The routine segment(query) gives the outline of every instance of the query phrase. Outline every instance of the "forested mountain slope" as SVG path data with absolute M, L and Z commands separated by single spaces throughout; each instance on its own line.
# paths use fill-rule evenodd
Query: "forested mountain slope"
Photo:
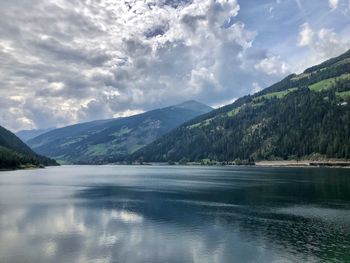
M 54 160 L 38 155 L 34 152 L 15 135 L 8 130 L 0 126 L 0 169 L 12 169 L 30 167 L 37 167 L 43 165 L 58 165 Z
M 188 101 L 181 104 L 147 112 L 130 117 L 97 121 L 69 126 L 62 128 L 53 130 L 28 141 L 28 144 L 36 151 L 40 153 L 56 159 L 64 163 L 89 163 L 94 164 L 105 163 L 123 160 L 125 156 L 135 151 L 152 142 L 159 137 L 189 120 L 212 110 L 213 109 L 208 106 L 195 101 Z
M 236 159 L 252 159 L 256 160 L 277 159 L 291 159 L 314 156 L 319 156 L 325 158 L 350 158 L 350 50 L 340 56 L 308 69 L 299 75 L 293 74 L 279 82 L 255 94 L 242 97 L 233 103 L 196 118 L 186 123 L 130 156 L 129 160 L 160 161 L 199 161 L 205 159 L 210 159 L 218 161 L 232 161 Z

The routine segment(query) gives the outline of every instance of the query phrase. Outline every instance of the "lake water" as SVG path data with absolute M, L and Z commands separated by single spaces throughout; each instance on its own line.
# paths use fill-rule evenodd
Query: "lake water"
M 163 262 L 200 262 L 337 262 L 350 262 L 350 169 L 305 168 L 211 167 L 153 166 L 64 166 L 42 169 L 5 172 L 0 173 L 0 263 L 43 262 Z

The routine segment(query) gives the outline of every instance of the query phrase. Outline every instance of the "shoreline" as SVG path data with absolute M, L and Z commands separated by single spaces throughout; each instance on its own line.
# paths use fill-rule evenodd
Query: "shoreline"
M 151 162 L 142 164 L 138 164 L 134 163 L 133 165 L 167 165 L 182 166 L 180 165 L 189 166 L 223 166 L 238 167 L 242 166 L 259 167 L 274 167 L 279 168 L 284 167 L 307 168 L 350 168 L 350 160 L 324 160 L 320 161 L 306 160 L 299 160 L 301 161 L 295 160 L 268 161 L 258 161 L 253 164 L 222 164 L 218 163 L 214 164 L 202 164 L 198 162 L 189 162 L 185 164 L 176 163 L 170 164 L 163 162 Z
M 319 161 L 305 160 L 298 161 L 296 160 L 292 160 L 288 161 L 260 161 L 255 163 L 255 166 L 262 167 L 318 167 L 339 168 L 350 168 L 350 161 L 330 160 Z
M 106 165 L 121 166 L 167 166 L 185 166 L 192 167 L 190 166 L 207 167 L 247 167 L 270 168 L 337 168 L 350 169 L 350 161 L 303 161 L 260 161 L 250 165 L 246 164 L 234 165 L 236 164 L 203 164 L 192 162 L 193 163 L 181 164 L 177 163 L 171 164 L 164 162 L 153 162 L 140 164 L 138 163 L 127 164 L 125 163 L 117 163 L 95 164 L 67 164 L 63 166 L 102 166 Z M 47 167 L 29 167 L 25 168 L 5 169 L 0 169 L 0 172 L 24 170 L 34 170 L 46 168 Z
M 29 170 L 44 169 L 48 166 L 39 165 L 37 166 L 22 166 L 10 168 L 0 168 L 0 172 L 9 171 L 27 170 Z
M 350 160 L 324 160 L 320 161 L 308 160 L 282 160 L 268 161 L 258 161 L 254 163 L 250 164 L 235 164 L 233 163 L 223 164 L 219 162 L 215 163 L 208 163 L 204 164 L 199 162 L 189 162 L 185 163 L 173 162 L 170 164 L 167 162 L 145 162 L 141 164 L 139 163 L 133 163 L 129 164 L 123 163 L 110 163 L 110 165 L 131 165 L 150 166 L 154 166 L 152 165 L 159 166 L 206 166 L 210 167 L 211 166 L 244 167 L 244 166 L 251 167 L 276 167 L 276 168 L 280 167 L 311 168 L 350 168 Z

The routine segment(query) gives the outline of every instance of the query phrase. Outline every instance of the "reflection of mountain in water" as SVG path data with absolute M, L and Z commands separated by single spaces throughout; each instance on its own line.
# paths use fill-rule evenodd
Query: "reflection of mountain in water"
M 173 225 L 177 225 L 182 228 L 190 228 L 194 233 L 203 231 L 203 226 L 216 237 L 212 230 L 219 226 L 224 232 L 233 233 L 243 238 L 243 240 L 257 242 L 276 250 L 282 249 L 289 253 L 302 255 L 309 260 L 315 257 L 320 259 L 332 257 L 337 258 L 341 255 L 346 258 L 350 245 L 350 215 L 347 210 L 334 209 L 340 204 L 329 202 L 328 198 L 334 194 L 334 188 L 328 186 L 331 180 L 338 190 L 336 194 L 348 201 L 350 200 L 350 184 L 344 184 L 346 178 L 338 177 L 339 181 L 335 183 L 334 178 L 327 176 L 325 169 L 323 176 L 317 176 L 316 181 L 308 181 L 309 173 L 305 176 L 301 174 L 299 178 L 292 181 L 285 177 L 267 181 L 266 178 L 239 178 L 235 184 L 231 177 L 226 182 L 222 181 L 211 185 L 209 181 L 205 187 L 193 191 L 157 188 L 153 189 L 138 187 L 98 186 L 79 192 L 78 196 L 94 202 L 88 203 L 93 206 L 101 206 L 107 209 L 114 207 L 125 209 L 142 215 L 153 222 L 160 222 Z M 215 242 L 224 242 L 218 237 Z M 183 181 L 192 181 L 191 177 Z M 302 206 L 307 201 L 308 207 Z M 349 205 L 342 208 L 349 209 Z M 226 252 L 230 251 L 229 245 Z M 212 241 L 213 237 L 207 237 Z M 278 208 L 287 206 L 283 209 Z
M 350 197 L 350 179 L 345 170 L 329 169 L 272 169 L 246 168 L 242 169 L 173 167 L 63 167 L 39 171 L 46 179 L 36 181 L 37 175 L 30 182 L 28 171 L 19 171 L 25 174 L 22 181 L 8 177 L 7 182 L 19 185 L 17 194 L 31 190 L 32 199 L 7 199 L 2 196 L 4 186 L 0 182 L 0 248 L 1 262 L 117 262 L 282 262 L 294 262 L 345 261 L 349 258 L 350 244 L 350 215 L 349 211 Z

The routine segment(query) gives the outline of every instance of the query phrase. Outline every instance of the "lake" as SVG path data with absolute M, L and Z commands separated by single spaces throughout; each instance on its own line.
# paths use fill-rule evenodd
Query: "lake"
M 350 262 L 350 169 L 322 168 L 272 168 L 250 167 L 202 167 L 180 166 L 73 166 L 51 167 L 44 169 L 0 172 L 0 263 L 43 262 L 170 262 L 200 262 Z

